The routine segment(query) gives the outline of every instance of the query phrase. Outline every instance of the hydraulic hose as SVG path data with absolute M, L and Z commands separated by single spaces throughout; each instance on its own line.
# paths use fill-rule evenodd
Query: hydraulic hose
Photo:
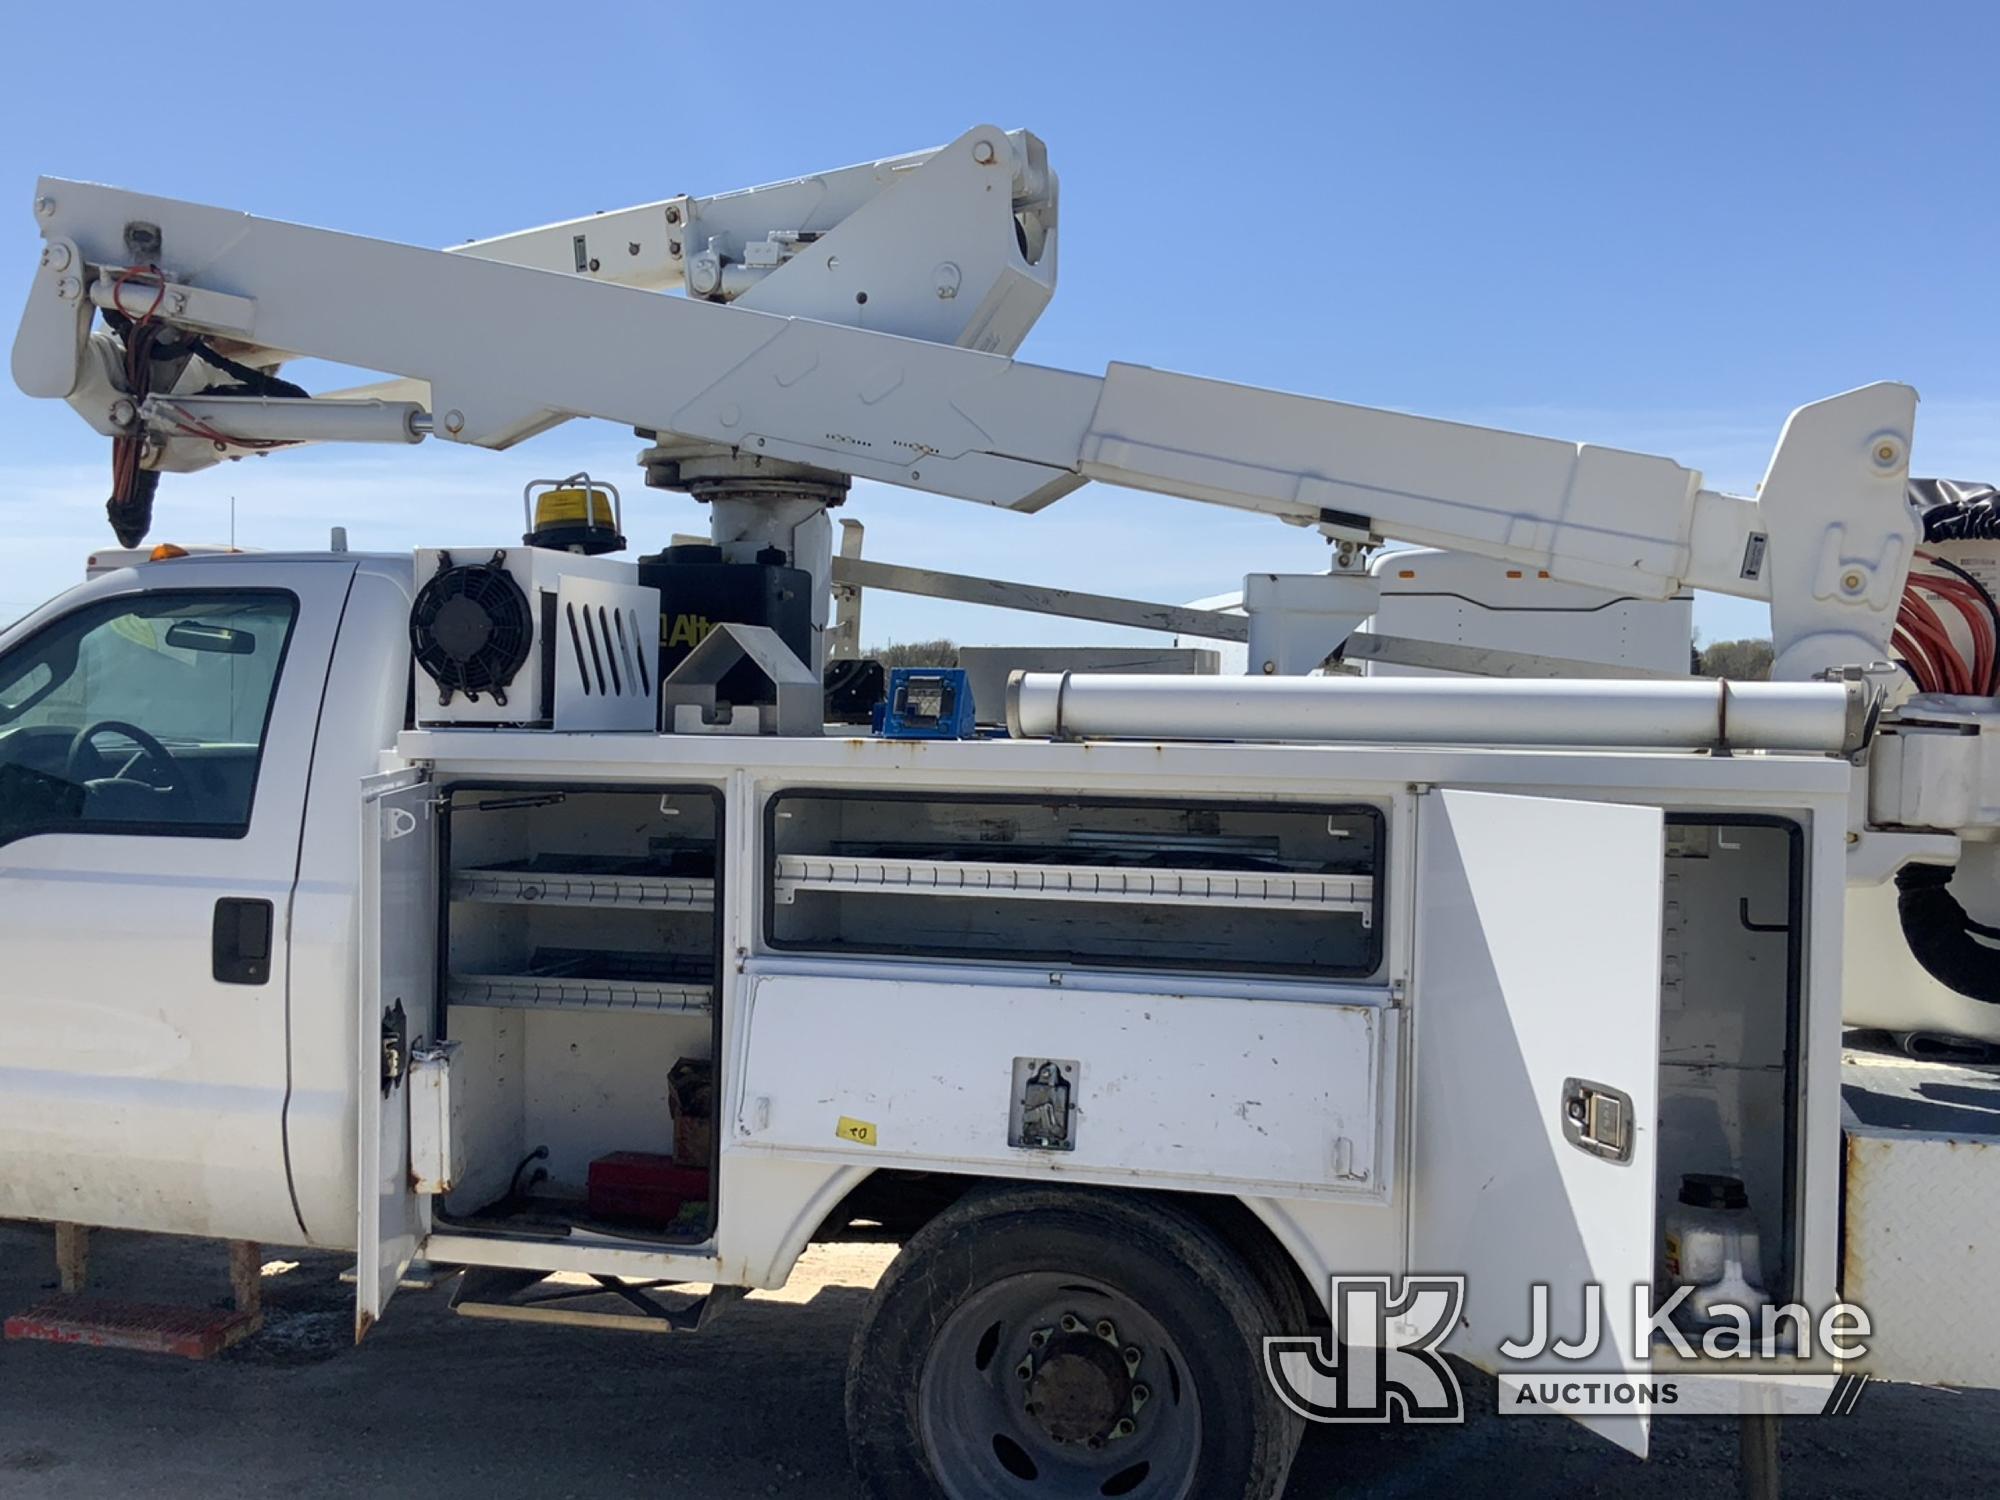
M 1980 939 L 2000 939 L 2000 930 L 1974 921 L 1948 887 L 1955 873 L 1955 866 L 1907 865 L 1896 876 L 1899 912 L 1903 933 L 1913 956 L 1934 979 L 1959 994 L 1983 1003 L 2000 1004 L 2000 948 Z

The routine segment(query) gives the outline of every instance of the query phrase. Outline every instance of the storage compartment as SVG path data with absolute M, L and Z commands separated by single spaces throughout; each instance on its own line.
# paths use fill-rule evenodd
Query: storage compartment
M 456 1226 L 554 1237 L 582 1233 L 683 1242 L 705 1240 L 713 1230 L 713 1159 L 678 1162 L 676 1214 L 661 1216 L 657 1194 L 648 1212 L 615 1211 L 645 1196 L 589 1194 L 593 1163 L 611 1156 L 676 1159 L 675 1085 L 712 1066 L 716 1045 L 720 793 L 706 788 L 591 790 L 457 785 L 446 790 L 441 844 L 443 908 L 437 1035 L 459 1046 L 454 1114 L 463 1164 L 452 1191 L 438 1201 L 439 1217 Z
M 1053 1171 L 1067 1181 L 1378 1203 L 1389 1198 L 1400 1015 L 1385 988 L 1264 981 L 1215 984 L 1180 974 L 1153 984 L 1128 976 L 1017 971 L 972 982 L 932 965 L 912 964 L 893 976 L 830 960 L 808 972 L 761 973 L 753 962 L 742 992 L 748 1020 L 744 1086 L 729 1124 L 733 1148 L 927 1171 L 1036 1175 Z
M 1683 1223 L 1705 1243 L 1753 1220 L 1758 1242 L 1756 1264 L 1743 1267 L 1772 1303 L 1797 1296 L 1797 1158 L 1798 1040 L 1802 998 L 1803 842 L 1799 826 L 1775 818 L 1671 815 L 1667 817 L 1661 984 L 1661 1060 L 1656 1221 L 1660 1246 L 1656 1288 L 1666 1298 L 1675 1286 L 1674 1228 Z M 1682 1203 L 1683 1178 L 1692 1173 L 1740 1181 L 1748 1211 L 1719 1208 L 1736 1197 L 1712 1182 L 1690 1188 L 1693 1204 Z
M 777 792 L 766 805 L 765 930 L 768 946 L 808 956 L 746 966 L 747 1066 L 730 1131 L 734 1146 L 933 1171 L 1060 1172 L 1067 1181 L 1170 1183 L 1200 1191 L 1381 1202 L 1389 1196 L 1399 1014 L 1381 974 L 1384 813 L 1370 805 L 814 789 Z
M 1380 865 L 1383 815 L 1373 807 L 799 791 L 780 794 L 768 806 L 767 935 L 776 949 L 1023 961 L 1088 966 L 1286 973 L 1321 978 L 1370 978 L 1381 964 Z

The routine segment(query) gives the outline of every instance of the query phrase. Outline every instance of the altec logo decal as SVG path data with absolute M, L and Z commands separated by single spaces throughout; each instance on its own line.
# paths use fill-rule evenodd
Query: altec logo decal
M 1464 1276 L 1414 1276 L 1403 1279 L 1399 1292 L 1389 1276 L 1332 1277 L 1329 1304 L 1334 1324 L 1324 1341 L 1311 1337 L 1270 1337 L 1264 1343 L 1265 1370 L 1278 1394 L 1292 1410 L 1308 1420 L 1325 1423 L 1379 1423 L 1394 1420 L 1417 1423 L 1455 1423 L 1464 1421 L 1463 1395 L 1455 1373 L 1438 1350 L 1457 1323 L 1465 1298 Z

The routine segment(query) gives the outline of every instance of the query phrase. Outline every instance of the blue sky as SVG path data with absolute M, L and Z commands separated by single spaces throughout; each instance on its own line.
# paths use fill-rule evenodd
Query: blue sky
M 1877 378 L 1907 379 L 1920 390 L 1916 471 L 2000 478 L 2000 120 L 1979 83 L 2000 51 L 2000 8 L 1978 5 L 1124 5 L 523 5 L 277 6 L 10 8 L 0 50 L 34 66 L 0 97 L 0 307 L 17 309 L 39 249 L 29 205 L 38 173 L 81 177 L 394 239 L 437 245 L 673 194 L 719 191 L 937 144 L 983 121 L 1041 133 L 1063 182 L 1060 288 L 1022 357 L 1094 372 L 1115 359 L 1668 454 L 1740 493 L 1754 485 L 1791 407 Z M 243 545 L 321 545 L 332 523 L 369 549 L 502 538 L 517 529 L 521 484 L 587 466 L 628 489 L 628 533 L 645 546 L 706 523 L 687 498 L 638 490 L 630 435 L 604 424 L 572 424 L 503 455 L 451 447 L 285 453 L 163 483 L 155 538 L 224 540 L 233 495 Z M 862 484 L 845 512 L 868 523 L 870 556 L 1178 600 L 1233 587 L 1245 570 L 1323 567 L 1315 539 L 1265 519 L 1092 486 L 1033 518 Z M 74 580 L 105 528 L 107 446 L 59 404 L 27 400 L 7 382 L 0 392 L 0 613 L 12 615 Z M 866 636 L 1027 641 L 1104 638 L 1100 628 L 871 595 Z M 1764 630 L 1756 607 L 1705 598 L 1696 619 L 1709 638 Z

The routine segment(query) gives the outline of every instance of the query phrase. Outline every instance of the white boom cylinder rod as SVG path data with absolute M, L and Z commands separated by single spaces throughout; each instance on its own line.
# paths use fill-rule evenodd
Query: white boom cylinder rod
M 202 435 L 202 428 L 246 443 L 362 442 L 418 443 L 429 431 L 429 415 L 419 403 L 368 398 L 311 398 L 188 395 L 149 397 L 142 414 L 149 426 L 179 434 Z
M 1833 753 L 1858 749 L 1866 716 L 1864 691 L 1857 685 L 1830 682 L 1728 683 L 1712 680 L 1461 680 L 1401 678 L 1192 678 L 1184 676 L 1016 672 L 1009 682 L 1008 725 L 1015 737 L 1354 742 L 1619 748 L 1728 748 Z

